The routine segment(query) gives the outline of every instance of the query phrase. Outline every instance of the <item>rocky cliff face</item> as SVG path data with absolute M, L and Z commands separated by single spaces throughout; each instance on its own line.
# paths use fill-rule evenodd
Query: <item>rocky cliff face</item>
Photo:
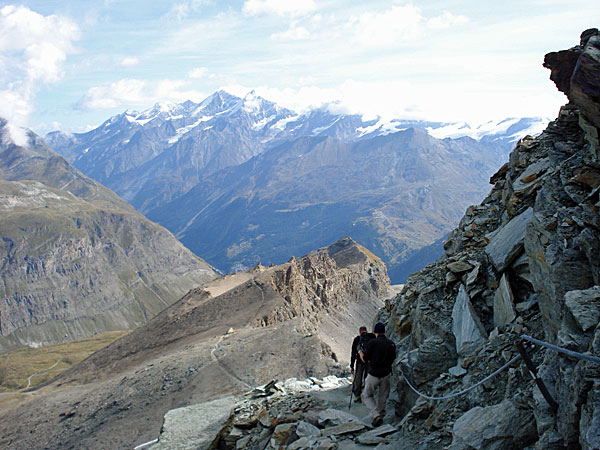
M 445 257 L 409 278 L 403 292 L 389 302 L 381 314 L 401 347 L 395 370 L 398 395 L 397 411 L 408 434 L 424 434 L 424 449 L 450 445 L 451 449 L 491 448 L 600 448 L 600 364 L 568 357 L 540 346 L 526 345 L 545 385 L 559 406 L 553 411 L 520 362 L 465 395 L 442 401 L 429 401 L 417 396 L 405 383 L 403 374 L 421 391 L 436 397 L 456 392 L 476 383 L 518 354 L 515 344 L 523 333 L 571 350 L 600 356 L 600 166 L 598 147 L 600 99 L 600 35 L 596 29 L 583 32 L 579 46 L 546 56 L 545 64 L 559 89 L 568 95 L 570 102 L 561 109 L 559 116 L 538 138 L 522 138 L 510 156 L 510 161 L 491 178 L 492 190 L 480 205 L 471 207 L 445 243 Z
M 165 229 L 147 220 L 114 193 L 81 174 L 32 134 L 28 148 L 15 146 L 5 129 L 5 122 L 0 121 L 0 253 L 2 257 L 0 268 L 0 351 L 19 345 L 40 346 L 92 335 L 102 331 L 133 328 L 147 321 L 190 289 L 216 277 L 214 270 L 184 247 Z

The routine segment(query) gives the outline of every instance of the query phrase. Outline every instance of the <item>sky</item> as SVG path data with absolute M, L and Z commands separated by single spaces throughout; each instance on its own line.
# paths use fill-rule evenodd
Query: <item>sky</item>
M 541 1 L 389 0 L 187 0 L 154 2 L 130 0 L 35 0 L 16 3 L 0 2 L 0 115 L 16 126 L 26 126 L 41 134 L 57 129 L 70 132 L 83 132 L 128 109 L 143 111 L 158 102 L 200 101 L 221 88 L 240 97 L 254 89 L 260 96 L 297 111 L 329 104 L 338 111 L 390 118 L 421 119 L 477 124 L 506 117 L 554 117 L 566 99 L 556 89 L 542 65 L 544 54 L 577 45 L 582 30 L 600 25 L 600 2 Z

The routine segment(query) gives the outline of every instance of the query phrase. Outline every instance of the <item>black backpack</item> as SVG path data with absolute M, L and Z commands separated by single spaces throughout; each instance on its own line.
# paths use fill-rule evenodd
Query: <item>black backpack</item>
M 371 333 L 362 333 L 360 336 L 359 341 L 357 346 L 357 350 L 359 353 L 361 352 L 365 353 L 367 344 L 371 339 L 375 338 L 375 335 Z

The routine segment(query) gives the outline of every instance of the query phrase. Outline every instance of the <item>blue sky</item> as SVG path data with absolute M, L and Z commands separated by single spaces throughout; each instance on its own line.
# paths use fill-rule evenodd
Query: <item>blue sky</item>
M 337 109 L 369 115 L 478 123 L 508 116 L 540 116 L 553 118 L 565 99 L 548 79 L 549 72 L 541 66 L 545 53 L 575 45 L 583 29 L 600 26 L 600 2 L 582 2 L 576 8 L 571 1 L 443 1 L 241 0 L 237 1 L 191 0 L 154 2 L 114 0 L 36 1 L 16 3 L 0 2 L 0 116 L 41 133 L 56 129 L 79 132 L 97 126 L 108 117 L 128 109 L 144 110 L 159 101 L 199 101 L 221 87 L 240 96 L 253 89 L 264 97 L 296 110 L 335 101 Z

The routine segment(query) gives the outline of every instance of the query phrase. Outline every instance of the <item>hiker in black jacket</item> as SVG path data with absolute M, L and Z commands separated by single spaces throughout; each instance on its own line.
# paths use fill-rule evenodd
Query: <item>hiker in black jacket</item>
M 362 359 L 361 352 L 364 353 L 367 342 L 372 338 L 376 337 L 372 334 L 367 332 L 366 326 L 361 326 L 359 329 L 359 335 L 355 337 L 352 344 L 351 359 L 351 371 L 354 375 L 352 390 L 354 395 L 354 402 L 361 402 L 361 396 L 364 386 L 364 381 L 366 377 L 366 365 Z
M 382 424 L 385 413 L 386 402 L 390 392 L 392 365 L 396 357 L 396 347 L 394 343 L 385 336 L 385 325 L 380 322 L 375 325 L 374 331 L 376 338 L 371 340 L 367 343 L 363 358 L 368 363 L 367 372 L 368 374 L 365 383 L 363 396 L 365 405 L 369 410 L 373 426 L 377 427 Z

